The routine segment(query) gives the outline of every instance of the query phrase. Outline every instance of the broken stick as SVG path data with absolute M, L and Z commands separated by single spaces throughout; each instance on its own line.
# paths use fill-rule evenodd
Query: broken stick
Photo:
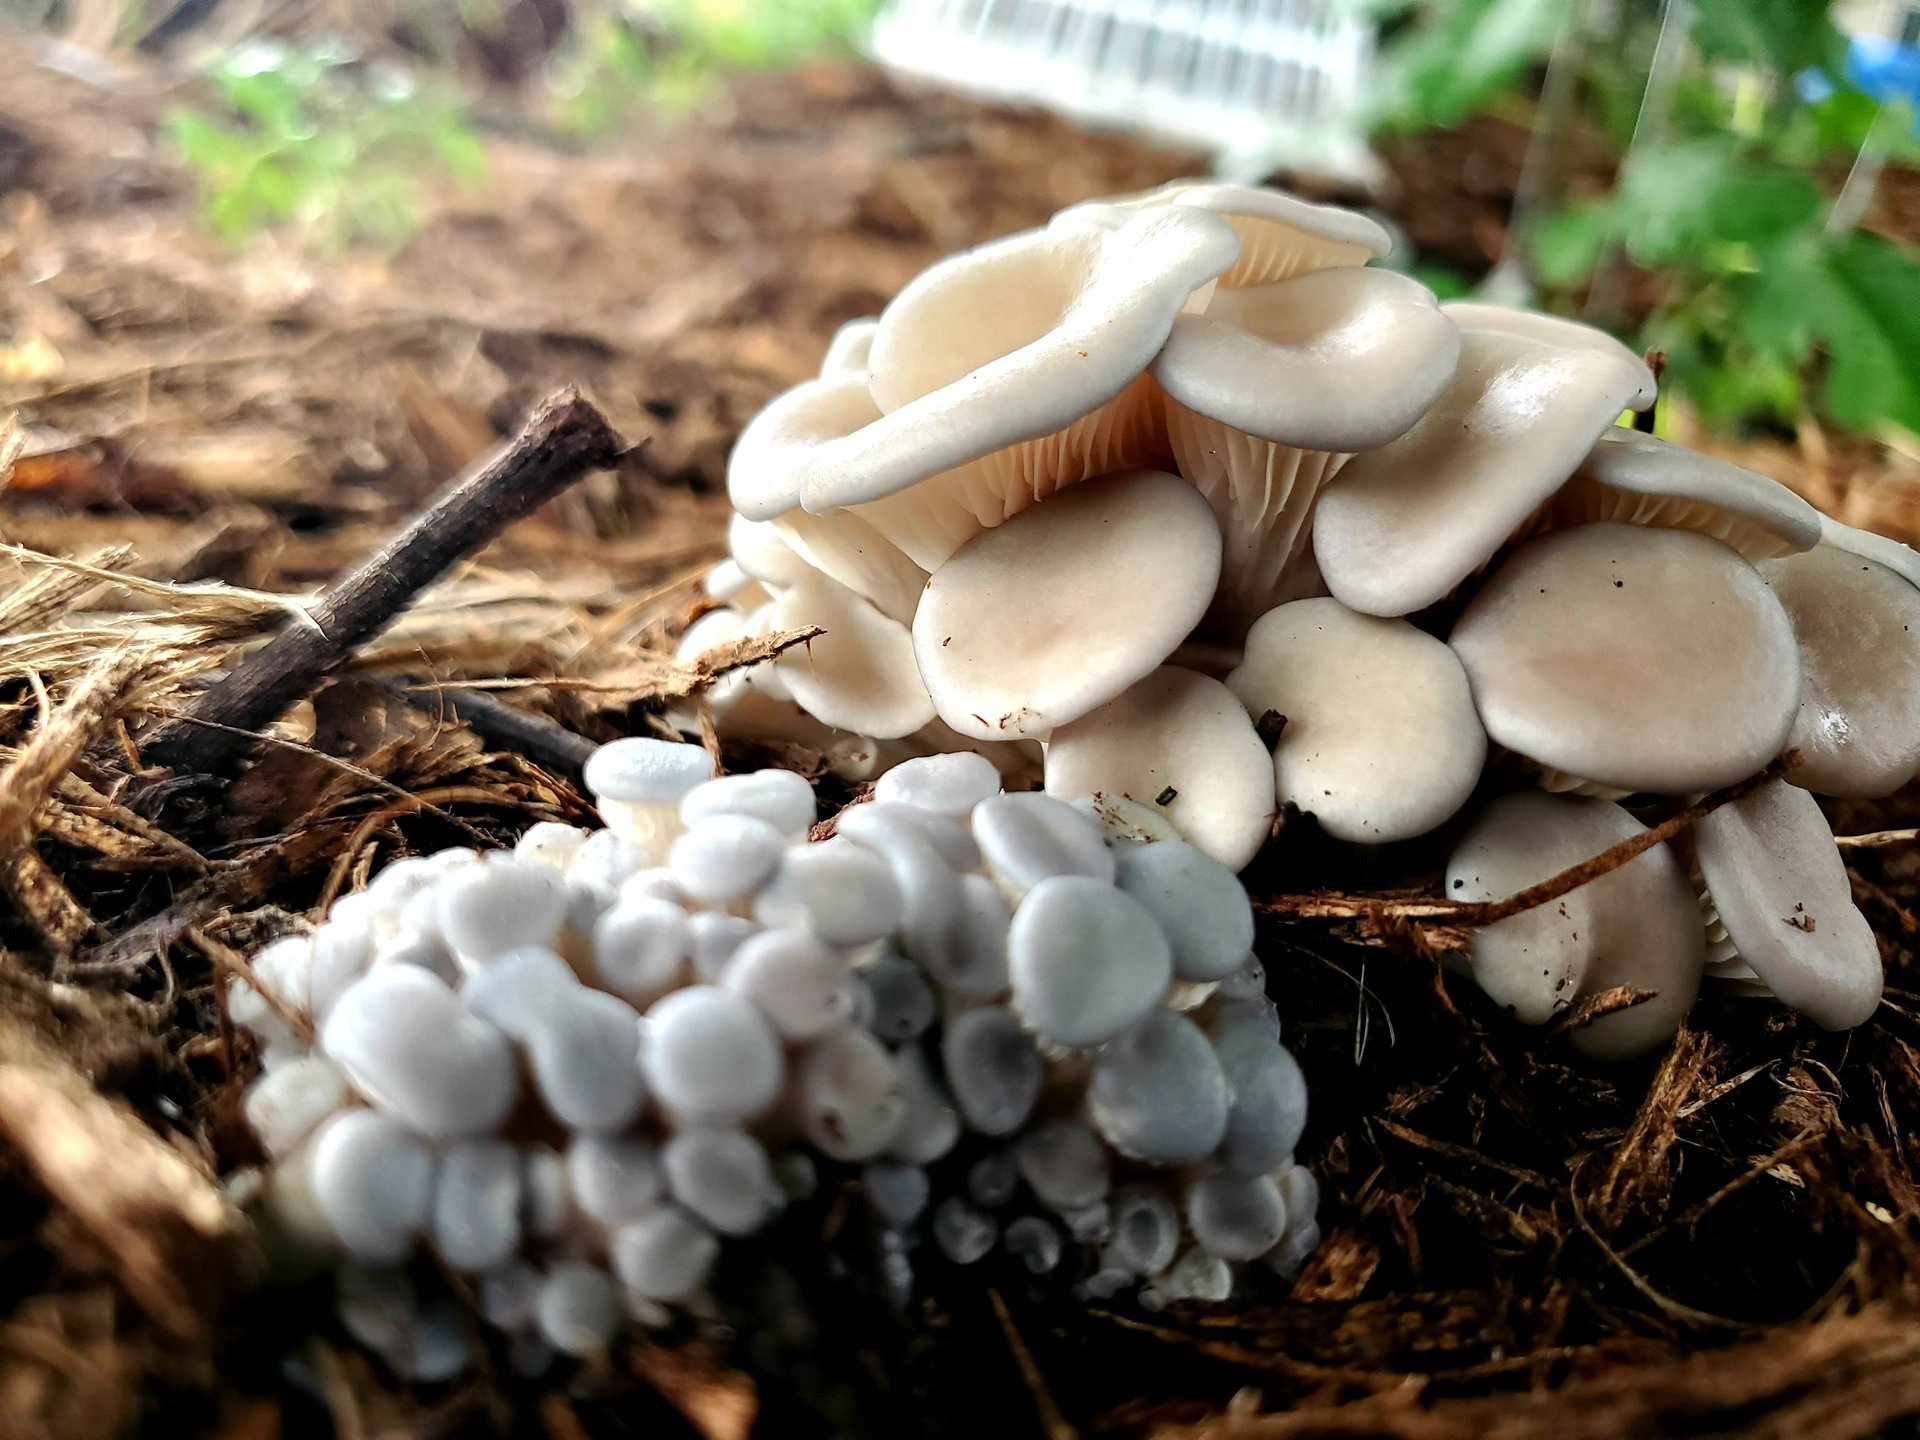
M 162 726 L 143 747 L 147 761 L 181 772 L 218 772 L 239 756 L 259 730 L 308 693 L 358 645 L 387 626 L 412 598 L 456 561 L 593 470 L 611 468 L 627 452 L 602 414 L 576 391 L 565 390 L 542 402 L 513 441 L 482 458 L 442 489 L 431 505 L 353 570 L 331 583 L 306 617 L 287 623 L 262 647 L 207 689 L 180 717 Z

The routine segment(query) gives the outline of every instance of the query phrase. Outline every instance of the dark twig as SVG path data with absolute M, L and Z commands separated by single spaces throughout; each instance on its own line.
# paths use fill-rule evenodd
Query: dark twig
M 216 772 L 246 748 L 251 735 L 305 695 L 360 644 L 387 626 L 416 593 L 439 577 L 449 566 L 591 471 L 611 467 L 622 457 L 623 445 L 599 411 L 576 391 L 566 390 L 541 403 L 515 440 L 476 462 L 441 490 L 427 509 L 323 593 L 307 617 L 289 623 L 209 689 L 179 719 L 162 727 L 145 746 L 146 759 L 179 772 Z
M 437 687 L 414 680 L 383 681 L 383 685 L 408 703 L 428 714 L 448 716 L 465 725 L 489 743 L 523 755 L 551 771 L 577 781 L 587 759 L 598 748 L 594 743 L 550 720 L 518 708 L 481 691 L 456 687 Z

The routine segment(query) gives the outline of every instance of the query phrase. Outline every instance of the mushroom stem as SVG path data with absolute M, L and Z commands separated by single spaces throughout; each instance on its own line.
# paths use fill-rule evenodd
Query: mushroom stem
M 307 614 L 291 621 L 145 744 L 146 759 L 179 772 L 213 772 L 223 767 L 256 738 L 254 733 L 311 690 L 320 677 L 344 661 L 361 642 L 382 630 L 411 599 L 455 562 L 593 470 L 614 466 L 627 449 L 596 407 L 571 388 L 555 394 L 538 407 L 514 441 L 482 458 L 443 488 L 429 508 L 325 590 Z
M 1254 902 L 1261 913 L 1289 918 L 1363 921 L 1373 926 L 1396 922 L 1481 928 L 1549 903 L 1625 865 L 1688 828 L 1718 808 L 1753 793 L 1801 763 L 1798 751 L 1788 750 L 1757 774 L 1702 798 L 1654 826 L 1503 900 L 1471 903 L 1438 900 L 1398 900 L 1332 893 L 1285 895 Z

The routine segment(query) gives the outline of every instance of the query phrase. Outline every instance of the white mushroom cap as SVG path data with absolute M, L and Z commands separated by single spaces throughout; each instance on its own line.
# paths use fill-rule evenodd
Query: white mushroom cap
M 753 893 L 772 876 L 786 850 L 788 837 L 766 821 L 746 814 L 719 814 L 695 822 L 674 842 L 666 865 L 681 892 L 702 906 L 720 906 Z
M 1032 1030 L 1048 1041 L 1073 1048 L 1102 1045 L 1145 1018 L 1165 995 L 1173 975 L 1170 943 L 1142 903 L 1113 886 L 1080 876 L 1057 876 L 1034 886 L 1014 914 L 1008 941 L 1013 1007 Z
M 642 737 L 628 737 L 601 745 L 583 766 L 583 782 L 594 796 L 607 827 L 627 842 L 647 850 L 662 849 L 679 831 L 678 804 L 687 792 L 715 775 L 715 760 L 701 746 Z
M 874 798 L 876 803 L 897 802 L 945 815 L 958 816 L 969 814 L 978 803 L 998 793 L 1001 787 L 1000 774 L 990 761 L 975 752 L 963 751 L 911 759 L 894 767 L 875 781 Z
M 475 1274 L 495 1268 L 511 1258 L 520 1240 L 521 1171 L 518 1153 L 512 1145 L 502 1140 L 482 1140 L 452 1145 L 442 1157 L 434 1190 L 430 1225 L 434 1247 L 442 1259 L 455 1270 Z
M 647 1142 L 634 1137 L 590 1134 L 576 1137 L 569 1146 L 565 1158 L 567 1191 L 580 1212 L 600 1225 L 617 1226 L 652 1209 L 664 1195 L 665 1181 L 656 1149 Z
M 1079 875 L 1107 884 L 1115 878 L 1115 860 L 1093 818 L 1050 796 L 1028 793 L 995 795 L 976 806 L 972 817 L 973 831 L 985 863 L 1013 902 L 1047 879 L 1062 875 Z
M 1829 1030 L 1841 1030 L 1866 1022 L 1878 1006 L 1882 988 L 1882 962 L 1873 930 L 1854 903 L 1846 869 L 1817 801 L 1807 791 L 1777 780 L 1706 815 L 1695 826 L 1695 855 L 1713 905 L 1738 955 L 1779 999 Z
M 881 1154 L 890 1147 L 907 1119 L 907 1090 L 902 1076 L 890 1052 L 865 1029 L 849 1026 L 832 1031 L 806 1049 L 796 1063 L 792 1097 L 798 1126 L 813 1147 L 834 1160 L 862 1160 Z
M 438 932 L 459 956 L 472 963 L 524 946 L 550 944 L 563 921 L 567 902 L 565 876 L 551 865 L 503 854 L 490 857 L 487 864 L 463 869 L 438 882 Z
M 814 382 L 806 400 L 787 397 L 759 415 L 737 445 L 728 477 L 734 507 L 753 518 L 770 518 L 800 504 L 818 513 L 890 495 L 1004 447 L 1058 432 L 1121 394 L 1146 368 L 1190 293 L 1231 264 L 1239 247 L 1225 222 L 1183 206 L 1140 215 L 1115 228 L 1029 232 L 952 256 L 924 271 L 888 305 L 873 340 L 866 391 L 885 415 L 859 424 L 858 379 Z
M 812 786 L 797 772 L 781 769 L 765 769 L 711 779 L 687 794 L 681 802 L 681 819 L 688 827 L 718 815 L 747 815 L 765 822 L 785 837 L 804 838 L 817 816 L 817 803 Z
M 619 1295 L 610 1276 L 598 1266 L 577 1261 L 559 1263 L 542 1279 L 535 1303 L 535 1319 L 540 1337 L 562 1354 L 585 1357 L 610 1344 L 620 1319 Z
M 837 509 L 818 516 L 796 508 L 771 522 L 810 568 L 856 592 L 887 617 L 904 622 L 910 620 L 928 572 L 879 531 L 856 509 Z
M 512 1049 L 499 1029 L 471 1013 L 446 983 L 428 971 L 414 966 L 391 966 L 373 970 L 344 993 L 321 1029 L 321 1049 L 345 1070 L 361 1093 L 419 1132 L 436 1137 L 459 1137 L 491 1129 L 507 1114 L 516 1093 L 517 1077 Z
M 1821 514 L 1786 486 L 1742 467 L 1616 424 L 1603 433 L 1574 476 L 1546 506 L 1546 522 L 1556 526 L 1604 520 L 1691 530 L 1718 539 L 1752 561 L 1808 550 L 1819 541 Z
M 1757 570 L 1720 543 L 1689 532 L 1600 523 L 1550 533 L 1521 547 L 1501 565 L 1462 613 L 1449 638 L 1469 677 L 1489 738 L 1547 768 L 1628 793 L 1688 794 L 1732 783 L 1762 769 L 1784 747 L 1798 707 L 1800 660 L 1790 621 Z
M 1046 787 L 1048 794 L 1066 799 L 1115 793 L 1164 813 L 1187 841 L 1234 870 L 1243 869 L 1267 838 L 1274 813 L 1273 761 L 1245 709 L 1226 686 L 1195 673 L 1168 666 L 1160 668 L 1113 701 L 1054 731 L 1047 750 Z
M 689 986 L 662 998 L 648 1010 L 641 1053 L 642 1068 L 652 1093 L 671 1110 L 696 1119 L 748 1119 L 763 1113 L 778 1096 L 785 1068 L 779 1042 L 767 1020 L 745 998 L 714 986 Z
M 721 1247 L 715 1234 L 675 1206 L 663 1206 L 622 1226 L 613 1236 L 610 1248 L 614 1272 L 626 1289 L 646 1299 L 668 1304 L 688 1300 L 704 1286 Z
M 1219 578 L 1221 540 L 1218 526 L 1204 498 L 1174 475 L 1135 471 L 1081 484 L 969 542 L 932 575 L 913 621 L 913 650 L 940 718 L 960 733 L 982 739 L 1042 736 L 1114 697 L 1162 663 L 1206 612 Z
M 782 654 L 773 664 L 802 710 L 828 725 L 881 739 L 909 735 L 934 719 L 934 703 L 916 665 L 913 641 L 905 625 L 883 614 L 850 589 L 820 574 L 787 588 L 768 608 L 768 624 L 775 631 L 818 624 L 826 632 Z
M 1465 670 L 1448 646 L 1403 620 L 1359 615 L 1332 598 L 1300 600 L 1271 610 L 1249 630 L 1244 661 L 1225 682 L 1253 716 L 1277 713 L 1286 718 L 1273 757 L 1278 798 L 1316 816 L 1324 830 L 1337 839 L 1382 844 L 1424 834 L 1449 819 L 1472 794 L 1486 756 L 1486 736 L 1477 714 Z
M 1461 335 L 1425 287 L 1405 276 L 1378 269 L 1342 268 L 1316 271 L 1280 283 L 1219 293 L 1203 313 L 1181 315 L 1152 367 L 1153 376 L 1178 404 L 1245 434 L 1305 450 L 1352 452 L 1377 448 L 1409 430 L 1445 388 L 1459 359 Z
M 846 321 L 831 338 L 820 368 L 821 378 L 859 375 L 864 377 L 869 367 L 870 351 L 879 326 L 879 318 L 869 316 Z
M 793 929 L 763 930 L 741 944 L 726 969 L 722 985 L 752 1001 L 786 1041 L 809 1041 L 852 1020 L 855 1006 L 855 979 L 849 963 L 810 932 Z
M 1321 494 L 1313 519 L 1313 546 L 1327 588 L 1352 609 L 1378 615 L 1407 615 L 1443 599 L 1483 565 L 1565 481 L 1643 385 L 1645 367 L 1615 344 L 1618 354 L 1595 346 L 1559 344 L 1535 334 L 1463 327 L 1461 356 L 1453 378 L 1426 414 L 1400 438 L 1351 460 Z
M 729 519 L 728 542 L 730 558 L 746 576 L 768 588 L 777 590 L 805 579 L 814 567 L 794 549 L 786 534 L 772 523 L 736 513 Z
M 277 1160 L 286 1156 L 326 1117 L 347 1105 L 351 1094 L 347 1077 L 341 1069 L 325 1056 L 307 1053 L 267 1070 L 246 1092 L 243 1103 L 246 1120 L 268 1154 Z
M 765 925 L 808 929 L 830 945 L 859 946 L 885 937 L 899 928 L 904 914 L 904 900 L 886 860 L 847 839 L 837 838 L 788 850 L 773 881 L 756 897 L 755 916 Z
M 1611 335 L 1585 323 L 1534 311 L 1476 301 L 1457 300 L 1444 303 L 1441 310 L 1462 330 L 1480 330 L 1534 338 L 1565 348 L 1588 349 L 1634 368 L 1638 385 L 1623 408 L 1642 412 L 1651 405 L 1657 393 L 1657 380 L 1645 359 Z
M 1560 898 L 1474 931 L 1470 964 L 1474 979 L 1489 996 L 1525 1023 L 1542 1023 L 1583 997 L 1621 986 L 1654 992 L 1654 998 L 1599 1018 L 1571 1033 L 1574 1047 L 1599 1059 L 1625 1059 L 1670 1039 L 1696 995 L 1705 958 L 1705 940 L 1694 890 L 1669 846 L 1660 845 Z M 1500 901 L 1580 863 L 1645 830 L 1620 806 L 1596 798 L 1525 791 L 1499 797 L 1474 818 L 1448 862 L 1445 894 L 1461 902 Z
M 1088 1094 L 1095 1125 L 1121 1153 L 1154 1165 L 1195 1164 L 1213 1151 L 1225 1135 L 1231 1094 L 1225 1075 L 1205 1035 L 1186 1017 L 1156 1008 L 1141 1023 L 1106 1047 L 1095 1061 Z
M 549 1111 L 564 1124 L 587 1131 L 614 1131 L 633 1121 L 645 1099 L 646 1089 L 640 1067 L 640 1029 L 637 1011 L 619 997 L 582 986 L 571 987 L 562 1003 L 545 1008 L 529 1026 L 524 1042 L 536 1090 Z
M 1920 589 L 1874 560 L 1828 543 L 1800 555 L 1763 562 L 1759 568 L 1791 620 L 1798 639 L 1802 676 L 1799 711 L 1787 743 L 1801 752 L 1802 762 L 1787 778 L 1816 793 L 1858 798 L 1881 798 L 1903 786 L 1920 768 Z
M 311 1182 L 318 1209 L 344 1249 L 358 1260 L 386 1264 L 403 1258 L 429 1222 L 436 1160 L 425 1144 L 392 1117 L 368 1110 L 355 1110 L 335 1115 L 323 1123 L 312 1141 Z
M 1051 223 L 1058 228 L 1117 224 L 1142 209 L 1171 205 L 1190 206 L 1219 214 L 1242 242 L 1240 257 L 1218 280 L 1220 288 L 1258 286 L 1329 267 L 1357 267 L 1391 252 L 1392 236 L 1377 222 L 1352 210 L 1312 203 L 1276 189 L 1182 179 L 1130 196 L 1084 202 L 1059 212 Z
M 767 1152 L 758 1140 L 741 1130 L 730 1126 L 693 1126 L 675 1133 L 661 1149 L 662 1166 L 674 1200 L 721 1235 L 745 1235 L 759 1229 L 785 1205 L 775 1181 Z

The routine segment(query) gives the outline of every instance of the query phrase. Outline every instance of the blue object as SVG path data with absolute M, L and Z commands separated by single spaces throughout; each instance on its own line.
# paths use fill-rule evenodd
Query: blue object
M 1844 72 L 1847 80 L 1862 91 L 1883 103 L 1904 99 L 1920 107 L 1920 44 L 1879 35 L 1860 35 L 1849 46 Z

